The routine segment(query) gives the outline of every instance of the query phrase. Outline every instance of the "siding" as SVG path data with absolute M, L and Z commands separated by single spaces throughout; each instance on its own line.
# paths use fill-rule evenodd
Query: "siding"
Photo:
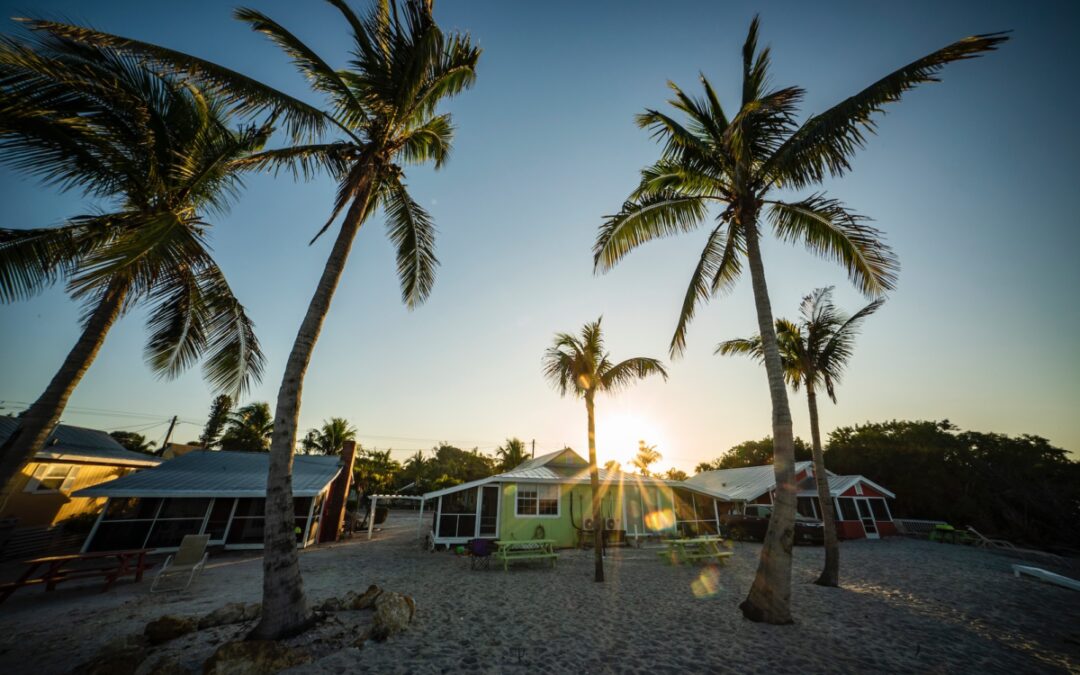
M 134 469 L 100 465 L 79 465 L 78 473 L 69 491 L 58 493 L 26 493 L 24 489 L 41 463 L 35 462 L 26 465 L 20 474 L 13 479 L 13 489 L 8 503 L 0 517 L 13 517 L 19 520 L 18 526 L 45 526 L 55 524 L 70 517 L 86 513 L 97 514 L 103 506 L 106 500 L 102 498 L 71 497 L 71 492 L 90 487 L 125 475 Z

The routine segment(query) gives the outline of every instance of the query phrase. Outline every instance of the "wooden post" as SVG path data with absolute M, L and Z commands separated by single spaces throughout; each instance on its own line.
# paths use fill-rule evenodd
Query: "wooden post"
M 374 495 L 370 497 L 372 503 L 371 510 L 368 520 L 368 540 L 372 539 L 373 533 L 374 521 L 376 517 L 376 511 L 378 495 Z

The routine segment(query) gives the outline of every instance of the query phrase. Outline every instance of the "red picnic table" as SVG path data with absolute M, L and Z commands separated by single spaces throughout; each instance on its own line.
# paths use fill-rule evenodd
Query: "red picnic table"
M 17 581 L 0 585 L 0 603 L 4 602 L 17 589 L 26 586 L 45 583 L 47 591 L 53 591 L 58 584 L 67 580 L 100 577 L 106 580 L 101 592 L 108 590 L 117 578 L 133 574 L 136 582 L 141 581 L 143 573 L 149 567 L 144 559 L 149 549 L 133 549 L 131 550 L 95 552 L 50 556 L 25 561 L 27 568 Z M 43 566 L 47 568 L 39 577 L 33 574 Z M 79 564 L 87 561 L 98 563 L 88 566 Z

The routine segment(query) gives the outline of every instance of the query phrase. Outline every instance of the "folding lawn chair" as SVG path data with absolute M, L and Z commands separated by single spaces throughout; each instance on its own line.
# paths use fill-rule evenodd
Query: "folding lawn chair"
M 169 556 L 155 578 L 150 590 L 152 592 L 157 592 L 175 590 L 186 590 L 190 585 L 195 575 L 202 571 L 207 560 L 208 554 L 206 550 L 209 539 L 209 534 L 202 535 L 187 535 L 182 539 L 179 549 L 176 554 Z M 174 587 L 158 589 L 159 583 L 167 577 L 188 575 L 183 587 Z

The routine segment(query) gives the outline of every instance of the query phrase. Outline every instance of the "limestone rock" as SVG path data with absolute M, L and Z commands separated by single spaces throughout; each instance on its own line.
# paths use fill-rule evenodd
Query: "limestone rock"
M 185 617 L 166 615 L 147 624 L 145 628 L 144 633 L 152 645 L 158 645 L 195 631 L 198 627 L 198 620 L 194 617 Z
M 345 607 L 341 599 L 334 597 L 330 597 L 314 607 L 315 611 L 328 612 L 337 612 L 342 611 Z
M 383 641 L 394 634 L 404 631 L 412 620 L 415 613 L 415 603 L 410 597 L 394 592 L 382 592 L 375 603 L 375 614 L 371 637 L 379 641 Z
M 356 597 L 350 604 L 351 609 L 358 610 L 366 609 L 372 607 L 383 591 L 377 586 L 373 584 L 361 595 Z
M 261 675 L 265 673 L 272 673 L 308 662 L 312 657 L 305 651 L 294 649 L 275 641 L 236 641 L 226 643 L 219 647 L 204 665 L 203 671 L 204 675 Z
M 245 622 L 256 618 L 261 610 L 261 603 L 228 603 L 201 618 L 198 623 L 198 629 L 201 630 L 213 627 Z

